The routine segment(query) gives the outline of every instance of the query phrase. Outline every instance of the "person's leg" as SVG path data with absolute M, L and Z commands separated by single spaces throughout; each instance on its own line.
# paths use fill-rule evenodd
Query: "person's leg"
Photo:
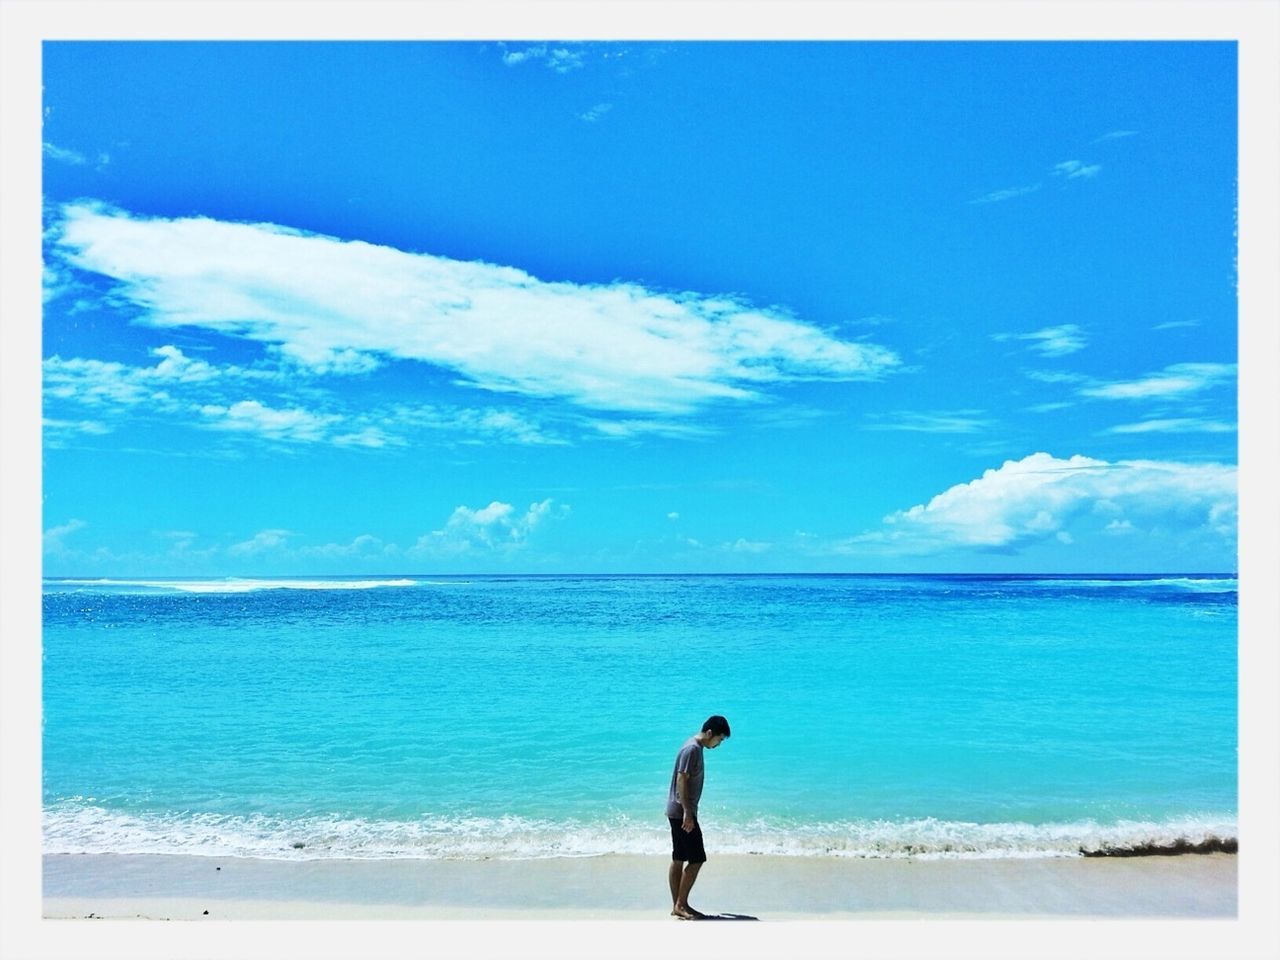
M 696 880 L 702 866 L 701 862 L 690 862 L 685 865 L 680 877 L 674 910 L 677 916 L 692 918 L 703 916 L 700 912 L 690 907 L 688 900 L 690 892 Z
M 683 871 L 683 862 L 672 860 L 669 870 L 669 884 L 672 902 L 672 914 L 677 915 L 676 907 Z

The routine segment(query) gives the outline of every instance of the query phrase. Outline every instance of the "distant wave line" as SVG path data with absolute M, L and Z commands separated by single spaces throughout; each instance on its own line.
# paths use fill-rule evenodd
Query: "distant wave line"
M 187 593 L 240 593 L 278 589 L 311 590 L 346 590 L 416 586 L 425 581 L 404 578 L 398 579 L 327 580 L 309 579 L 272 579 L 228 578 L 204 580 L 155 580 L 71 579 L 45 580 L 44 585 L 45 592 L 59 592 L 59 588 L 66 586 L 114 588 L 142 588 L 152 590 L 169 590 Z

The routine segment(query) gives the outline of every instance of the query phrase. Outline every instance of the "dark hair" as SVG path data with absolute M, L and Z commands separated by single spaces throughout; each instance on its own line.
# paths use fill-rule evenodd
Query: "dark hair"
M 717 715 L 713 715 L 706 720 L 702 728 L 702 732 L 722 736 L 726 738 L 730 737 L 730 727 L 728 722 L 723 716 Z

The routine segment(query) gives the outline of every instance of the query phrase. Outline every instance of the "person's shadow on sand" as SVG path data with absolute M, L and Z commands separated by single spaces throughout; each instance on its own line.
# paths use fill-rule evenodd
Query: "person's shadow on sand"
M 748 915 L 731 913 L 720 913 L 716 914 L 706 914 L 699 918 L 701 920 L 727 920 L 750 921 L 759 921 L 758 917 Z

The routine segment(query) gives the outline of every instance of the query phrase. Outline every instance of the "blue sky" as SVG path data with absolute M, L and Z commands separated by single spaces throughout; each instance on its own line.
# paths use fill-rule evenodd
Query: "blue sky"
M 942 571 L 1233 571 L 1236 567 L 1236 46 L 1204 42 L 705 43 L 607 42 L 201 43 L 52 42 L 44 44 L 44 574 L 52 576 L 200 576 L 425 572 Z

